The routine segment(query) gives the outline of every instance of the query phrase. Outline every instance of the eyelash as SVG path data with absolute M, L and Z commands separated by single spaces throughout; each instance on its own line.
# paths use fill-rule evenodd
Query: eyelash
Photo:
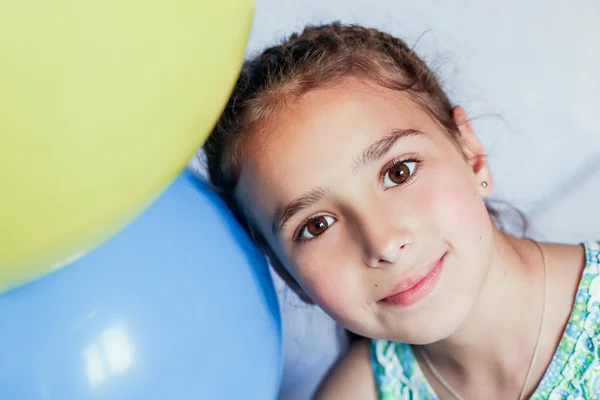
M 414 171 L 405 182 L 394 187 L 400 186 L 404 186 L 411 183 L 418 173 L 420 165 L 423 162 L 419 159 L 414 157 L 410 157 L 406 158 L 400 158 L 393 160 L 380 172 L 379 177 L 379 181 L 382 185 L 386 174 L 390 172 L 390 170 L 400 164 L 414 162 L 415 164 Z M 310 221 L 317 218 L 322 216 L 322 214 L 316 214 L 318 215 L 313 215 L 307 218 L 302 221 L 298 230 L 294 234 L 294 241 L 301 243 L 305 241 L 311 241 L 319 238 L 322 234 L 310 239 L 302 238 L 300 236 Z M 384 189 L 385 190 L 392 189 L 390 188 Z
M 407 184 L 411 183 L 413 179 L 417 176 L 421 162 L 423 162 L 419 159 L 414 157 L 410 157 L 406 158 L 399 158 L 391 161 L 380 173 L 379 180 L 382 185 L 385 177 L 389 173 L 391 169 L 401 164 L 409 163 L 414 162 L 415 164 L 414 170 L 405 182 L 395 186 L 394 187 L 402 186 L 406 186 Z M 383 190 L 388 190 L 387 188 Z

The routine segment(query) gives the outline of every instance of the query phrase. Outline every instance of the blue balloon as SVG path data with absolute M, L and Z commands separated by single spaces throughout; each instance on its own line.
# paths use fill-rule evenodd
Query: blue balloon
M 264 257 L 256 249 L 220 200 L 187 170 L 138 218 L 110 240 L 83 258 L 64 268 L 0 296 L 0 400 L 100 400 L 276 399 L 281 367 L 281 329 L 278 303 Z

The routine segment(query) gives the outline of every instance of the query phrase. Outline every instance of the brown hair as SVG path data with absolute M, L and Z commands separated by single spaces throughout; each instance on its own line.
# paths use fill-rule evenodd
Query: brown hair
M 234 197 L 234 192 L 240 173 L 240 153 L 245 138 L 258 130 L 265 121 L 283 106 L 311 90 L 334 84 L 347 77 L 355 77 L 393 90 L 406 91 L 412 100 L 442 126 L 453 139 L 457 141 L 459 132 L 452 116 L 452 106 L 435 75 L 405 42 L 383 32 L 358 26 L 335 23 L 327 25 L 306 27 L 302 33 L 292 35 L 277 46 L 271 47 L 245 62 L 230 99 L 223 113 L 204 146 L 209 176 L 212 184 L 251 236 L 269 257 L 274 269 L 296 292 L 302 294 L 297 283 L 276 258 L 261 236 L 244 217 Z M 493 218 L 495 212 L 488 208 Z

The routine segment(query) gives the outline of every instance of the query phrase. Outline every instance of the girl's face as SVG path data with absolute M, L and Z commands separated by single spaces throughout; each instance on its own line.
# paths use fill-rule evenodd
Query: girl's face
M 410 101 L 406 93 L 389 90 L 351 78 L 335 86 L 312 91 L 287 106 L 245 142 L 242 154 L 242 169 L 236 196 L 250 219 L 266 239 L 274 253 L 297 280 L 308 296 L 343 326 L 361 335 L 418 344 L 430 343 L 447 337 L 457 330 L 473 308 L 489 269 L 494 229 L 482 199 L 491 189 L 491 181 L 480 144 L 460 108 L 455 109 L 455 118 L 463 118 L 459 145 L 425 112 Z M 481 184 L 483 180 L 490 184 L 484 188 Z

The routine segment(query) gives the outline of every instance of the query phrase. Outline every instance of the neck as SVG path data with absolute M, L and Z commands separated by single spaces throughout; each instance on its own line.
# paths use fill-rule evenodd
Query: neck
M 516 386 L 523 385 L 525 371 L 529 367 L 539 331 L 544 299 L 543 260 L 536 245 L 529 240 L 517 239 L 496 230 L 494 242 L 495 248 L 489 272 L 476 305 L 463 325 L 451 336 L 439 342 L 425 346 L 425 350 L 436 367 L 445 376 L 454 375 L 454 382 L 484 381 L 501 386 Z

